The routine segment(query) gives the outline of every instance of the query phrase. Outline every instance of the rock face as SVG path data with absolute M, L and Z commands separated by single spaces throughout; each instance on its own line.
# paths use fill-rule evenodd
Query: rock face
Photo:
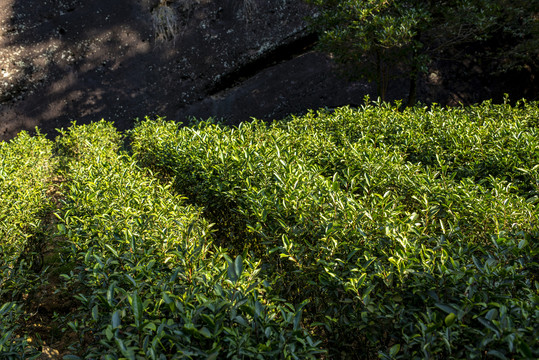
M 68 126 L 71 121 L 86 123 L 103 118 L 115 122 L 120 130 L 132 127 L 135 118 L 158 115 L 183 122 L 190 117 L 216 117 L 233 124 L 253 117 L 270 120 L 281 118 L 290 113 L 301 113 L 311 108 L 361 103 L 366 94 L 373 94 L 374 87 L 369 84 L 345 81 L 338 76 L 330 59 L 313 50 L 315 36 L 309 33 L 304 19 L 311 10 L 300 0 L 3 0 L 0 4 L 0 139 L 9 139 L 21 130 L 32 130 L 37 126 L 51 137 L 55 135 L 55 128 Z M 420 99 L 442 103 L 453 95 L 440 90 L 443 76 L 438 73 L 423 80 L 419 93 Z M 390 98 L 406 97 L 406 85 L 396 83 Z
M 308 13 L 308 8 L 297 0 L 179 0 L 171 1 L 145 0 L 6 0 L 0 4 L 1 37 L 0 42 L 0 136 L 6 140 L 22 129 L 32 130 L 37 125 L 46 133 L 53 134 L 55 128 L 68 126 L 71 121 L 85 123 L 103 118 L 113 121 L 122 129 L 129 128 L 137 117 L 158 115 L 181 121 L 190 116 L 213 116 L 239 121 L 271 113 L 280 118 L 288 112 L 287 103 L 294 103 L 290 109 L 296 111 L 321 105 L 320 100 L 313 102 L 314 92 L 299 104 L 288 98 L 290 93 L 303 93 L 301 87 L 328 83 L 319 67 L 328 69 L 329 61 L 320 55 L 307 54 L 315 39 L 308 33 L 303 19 Z M 257 67 L 281 66 L 276 81 L 270 80 L 266 88 L 248 83 L 248 88 L 232 92 L 232 98 L 221 101 L 230 90 L 258 73 Z M 323 84 L 316 92 L 322 97 L 325 89 Z M 294 62 L 283 70 L 282 62 Z M 290 81 L 282 82 L 292 70 Z M 343 87 L 343 94 L 351 91 Z M 285 89 L 295 85 L 298 89 Z

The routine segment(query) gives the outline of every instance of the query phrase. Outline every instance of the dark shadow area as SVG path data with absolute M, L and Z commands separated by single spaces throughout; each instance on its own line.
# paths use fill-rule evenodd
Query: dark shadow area
M 283 62 L 270 63 L 255 74 L 249 77 L 242 77 L 243 81 L 240 86 L 229 86 L 202 100 L 179 110 L 175 117 L 181 119 L 193 116 L 203 119 L 211 117 L 228 124 L 238 124 L 243 119 L 255 118 L 268 121 L 285 118 L 291 114 L 298 115 L 304 114 L 307 109 L 317 109 L 323 107 L 337 107 L 346 104 L 354 105 L 362 104 L 365 94 L 375 94 L 375 85 L 363 82 L 349 82 L 338 75 L 336 71 L 331 71 L 334 65 L 328 57 L 314 51 L 309 51 Z M 406 84 L 402 81 L 395 89 L 401 96 Z M 320 69 L 328 69 L 322 77 L 319 73 Z M 399 96 L 392 92 L 391 96 Z
M 331 59 L 312 50 L 316 37 L 308 31 L 305 20 L 310 10 L 303 2 L 294 0 L 259 0 L 246 2 L 235 0 L 171 0 L 163 3 L 158 0 L 5 0 L 0 3 L 0 140 L 10 139 L 22 130 L 34 131 L 36 126 L 53 139 L 57 128 L 68 127 L 72 121 L 82 124 L 103 119 L 114 122 L 120 131 L 132 127 L 136 118 L 158 115 L 184 122 L 191 117 L 218 117 L 233 125 L 254 117 L 270 120 L 312 109 L 362 103 L 365 95 L 376 97 L 373 84 L 348 81 L 340 77 Z M 524 96 L 537 98 L 537 69 L 498 78 L 490 76 L 480 64 L 439 61 L 418 82 L 418 100 L 424 103 L 465 104 L 490 98 L 503 99 L 503 92 L 510 92 L 512 100 Z M 409 91 L 407 81 L 396 81 L 390 84 L 387 100 L 404 99 Z
M 305 8 L 292 1 L 259 1 L 257 8 L 251 8 L 249 13 L 236 1 L 171 1 L 166 3 L 168 13 L 173 19 L 163 19 L 163 23 L 172 20 L 177 27 L 155 31 L 156 10 L 163 6 L 158 0 L 47 0 L 8 0 L 0 7 L 0 18 L 3 22 L 0 59 L 5 87 L 0 82 L 0 139 L 9 139 L 21 130 L 33 131 L 36 126 L 50 137 L 57 135 L 55 129 L 68 126 L 73 120 L 80 124 L 104 119 L 114 122 L 120 130 L 129 129 L 138 117 L 159 115 L 174 119 L 179 110 L 207 98 L 209 88 L 214 92 L 242 83 L 244 79 L 257 73 L 284 46 L 287 56 L 305 51 L 312 40 L 297 30 L 305 14 Z M 321 104 L 308 104 L 315 108 Z
M 104 1 L 59 0 L 39 1 L 11 1 L 11 7 L 4 7 L 2 17 L 8 21 L 3 36 L 3 49 L 13 49 L 3 63 L 24 69 L 13 81 L 15 91 L 4 91 L 3 101 L 1 105 L 1 137 L 6 138 L 21 130 L 31 130 L 36 126 L 53 137 L 56 128 L 66 126 L 72 121 L 86 123 L 103 118 L 114 121 L 121 128 L 127 128 L 134 118 L 147 113 L 152 104 L 148 103 L 146 71 L 149 64 L 160 64 L 164 57 L 151 46 L 152 28 L 149 10 L 149 2 L 126 0 Z
M 207 92 L 210 96 L 237 86 L 246 80 L 254 76 L 264 70 L 268 68 L 291 60 L 298 56 L 302 55 L 313 49 L 316 43 L 318 36 L 313 33 L 306 33 L 301 36 L 284 43 L 278 47 L 255 59 L 240 66 L 229 73 L 223 74 L 218 81 L 209 88 Z
M 121 131 L 132 127 L 136 118 L 158 115 L 180 121 L 190 117 L 220 116 L 233 123 L 248 120 L 253 116 L 267 118 L 332 104 L 344 105 L 350 102 L 350 90 L 361 100 L 365 93 L 356 84 L 339 80 L 337 88 L 334 83 L 335 76 L 332 64 L 318 56 L 301 57 L 313 47 L 315 37 L 308 32 L 304 19 L 309 12 L 305 4 L 292 0 L 259 0 L 246 7 L 246 3 L 234 0 L 169 1 L 163 4 L 157 0 L 46 0 L 8 0 L 0 6 L 0 19 L 3 23 L 0 45 L 1 80 L 0 85 L 0 139 L 10 139 L 22 130 L 32 131 L 36 126 L 50 137 L 55 137 L 57 128 L 67 127 L 73 121 L 82 124 L 103 119 L 114 122 Z M 237 95 L 227 106 L 206 106 L 208 99 L 221 98 L 230 91 Z M 279 66 L 279 76 L 265 76 L 273 73 L 275 66 Z M 160 21 L 161 27 L 155 27 L 156 21 Z M 175 25 L 167 28 L 166 23 Z

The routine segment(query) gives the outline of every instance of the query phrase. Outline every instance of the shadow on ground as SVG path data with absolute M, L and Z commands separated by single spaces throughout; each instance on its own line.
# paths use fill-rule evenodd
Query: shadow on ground
M 158 33 L 155 28 L 156 10 L 164 6 L 157 0 L 92 0 L 49 0 L 43 1 L 9 0 L 0 5 L 1 33 L 0 50 L 0 139 L 9 139 L 21 130 L 32 130 L 37 126 L 51 137 L 56 135 L 55 129 L 68 126 L 71 122 L 86 123 L 103 118 L 112 121 L 122 130 L 131 127 L 136 118 L 158 115 L 181 121 L 191 116 L 228 118 L 233 122 L 248 120 L 251 116 L 280 118 L 289 113 L 326 105 L 327 93 L 332 94 L 329 102 L 339 105 L 347 103 L 353 98 L 362 98 L 366 88 L 337 79 L 327 58 L 311 52 L 313 38 L 302 21 L 307 12 L 306 7 L 294 1 L 257 1 L 257 7 L 246 9 L 237 1 L 167 1 L 177 27 L 169 30 L 175 34 Z M 260 80 L 248 83 L 245 89 L 230 91 L 252 78 Z M 223 104 L 219 101 L 230 93 L 234 96 Z

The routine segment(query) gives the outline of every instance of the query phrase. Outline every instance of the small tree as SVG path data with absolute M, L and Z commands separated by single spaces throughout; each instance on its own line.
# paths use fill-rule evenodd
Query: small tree
M 538 6 L 535 1 L 478 0 L 305 0 L 320 10 L 311 19 L 312 26 L 320 32 L 320 48 L 332 54 L 351 78 L 361 78 L 376 82 L 379 97 L 385 99 L 389 80 L 394 76 L 402 76 L 403 72 L 410 78 L 409 104 L 415 103 L 417 78 L 420 73 L 426 71 L 429 63 L 434 59 L 444 56 L 457 54 L 456 49 L 465 44 L 475 42 L 484 42 L 495 37 L 503 39 L 503 43 L 475 56 L 487 56 L 497 49 L 503 52 L 496 55 L 503 60 L 501 70 L 506 70 L 536 61 L 539 51 L 537 30 Z

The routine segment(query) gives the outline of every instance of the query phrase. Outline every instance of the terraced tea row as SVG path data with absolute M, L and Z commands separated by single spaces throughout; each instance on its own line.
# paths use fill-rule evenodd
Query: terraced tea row
M 394 105 L 366 103 L 361 109 L 344 108 L 315 112 L 271 124 L 255 121 L 230 128 L 206 120 L 187 127 L 160 119 L 143 121 L 123 136 L 107 121 L 65 129 L 54 142 L 22 134 L 13 142 L 0 144 L 4 159 L 0 187 L 14 190 L 8 202 L 2 194 L 2 230 L 14 240 L 3 243 L 1 303 L 2 329 L 0 355 L 13 359 L 40 353 L 24 342 L 23 318 L 25 314 L 24 290 L 18 290 L 18 298 L 8 296 L 21 276 L 28 285 L 41 274 L 27 252 L 36 237 L 45 242 L 60 238 L 66 245 L 56 263 L 46 263 L 56 272 L 62 269 L 63 285 L 55 290 L 73 298 L 73 314 L 58 316 L 58 324 L 65 330 L 66 359 L 263 358 L 348 358 L 357 355 L 366 358 L 533 358 L 539 356 L 537 341 L 539 317 L 538 241 L 539 166 L 538 103 L 493 105 L 489 103 L 465 108 L 412 108 L 401 111 Z M 61 206 L 55 208 L 46 193 L 54 176 L 61 176 Z M 39 218 L 55 213 L 56 229 L 40 225 Z M 26 209 L 18 215 L 10 209 Z
M 308 301 L 304 323 L 312 333 L 321 335 L 331 355 L 361 353 L 387 357 L 422 358 L 440 355 L 453 357 L 512 356 L 531 356 L 537 316 L 537 271 L 539 141 L 537 135 L 537 105 L 523 103 L 516 107 L 487 104 L 463 109 L 417 108 L 400 111 L 391 105 L 368 105 L 358 110 L 346 108 L 312 114 L 269 125 L 257 121 L 231 128 L 204 122 L 194 127 L 183 127 L 162 120 L 142 122 L 132 133 L 133 151 L 141 163 L 174 182 L 174 188 L 205 209 L 204 214 L 219 227 L 218 240 L 239 252 L 248 251 L 265 261 L 265 272 L 276 291 L 293 304 Z
M 0 355 L 26 358 L 37 352 L 28 346 L 26 338 L 16 336 L 25 318 L 25 312 L 22 307 L 23 299 L 43 281 L 39 275 L 42 266 L 42 259 L 40 255 L 40 247 L 42 246 L 45 228 L 44 219 L 52 210 L 52 203 L 46 194 L 52 180 L 54 165 L 52 150 L 52 143 L 39 134 L 33 137 L 24 132 L 10 143 L 0 142 L 0 317 Z

